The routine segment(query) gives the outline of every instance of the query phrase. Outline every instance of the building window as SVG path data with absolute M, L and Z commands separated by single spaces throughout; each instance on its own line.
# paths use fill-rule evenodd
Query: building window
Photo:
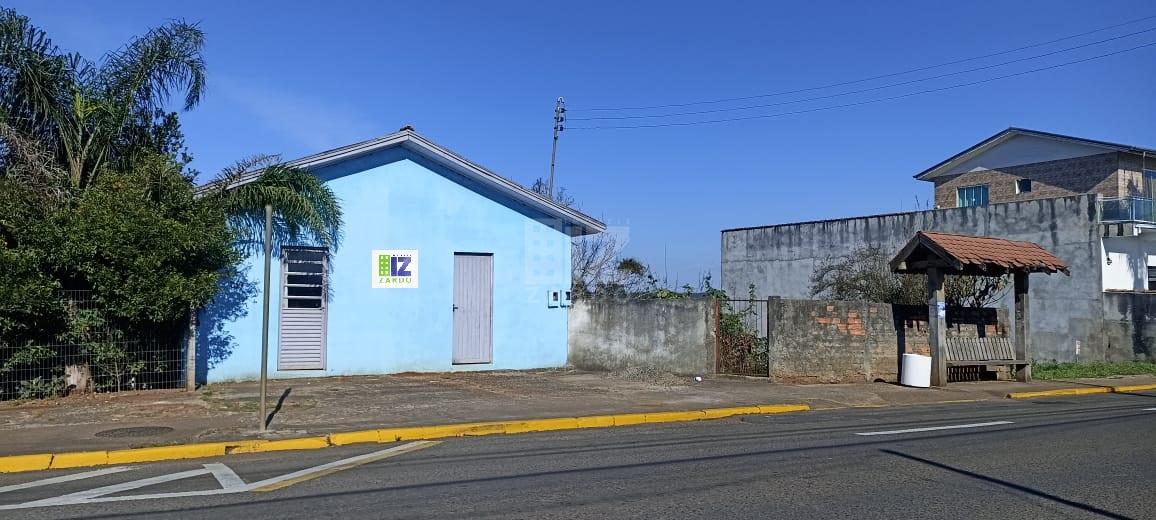
M 1032 190 L 1032 179 L 1018 179 L 1016 182 L 1016 193 L 1019 194 L 1030 193 Z
M 1147 266 L 1147 278 L 1148 276 L 1147 289 L 1150 291 L 1156 291 L 1156 266 Z
M 978 185 L 974 186 L 962 187 L 957 189 L 957 207 L 982 207 L 988 205 L 988 189 L 987 185 Z

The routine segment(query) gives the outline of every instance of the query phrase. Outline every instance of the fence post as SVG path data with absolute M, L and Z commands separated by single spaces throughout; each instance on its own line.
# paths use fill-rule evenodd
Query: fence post
M 931 380 L 931 386 L 944 387 L 948 385 L 948 371 L 946 357 L 946 309 L 943 272 L 935 268 L 928 268 L 927 273 L 927 286 L 929 321 L 929 344 L 932 361 Z
M 775 333 L 779 316 L 779 307 L 781 302 L 781 298 L 777 296 L 769 296 L 767 300 L 766 311 L 767 357 L 767 372 L 768 382 L 774 382 L 773 369 L 774 360 L 773 351 L 773 347 L 775 343 Z
M 185 387 L 186 391 L 195 391 L 196 387 L 196 346 L 197 324 L 197 311 L 195 307 L 190 307 L 189 311 L 187 337 L 186 336 L 185 383 Z
M 714 338 L 714 356 L 715 374 L 721 373 L 720 358 L 721 326 L 721 301 L 718 297 L 714 298 L 713 312 L 715 337 Z

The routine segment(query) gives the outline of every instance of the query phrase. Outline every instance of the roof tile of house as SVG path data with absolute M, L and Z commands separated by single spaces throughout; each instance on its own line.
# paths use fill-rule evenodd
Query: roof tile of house
M 1068 272 L 1068 266 L 1061 260 L 1039 245 L 1031 242 L 1010 240 L 998 238 L 920 231 L 919 234 L 965 265 L 982 266 L 993 265 L 1013 269 L 1017 268 L 1049 272 Z

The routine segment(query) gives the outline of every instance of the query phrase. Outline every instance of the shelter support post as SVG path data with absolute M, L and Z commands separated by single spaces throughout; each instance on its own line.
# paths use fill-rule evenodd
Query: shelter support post
M 946 308 L 944 288 L 944 273 L 937 268 L 927 269 L 929 318 L 929 343 L 932 360 L 931 375 L 931 386 L 947 387 L 948 377 L 947 361 L 945 349 L 946 343 Z
M 1015 347 L 1015 357 L 1023 363 L 1016 371 L 1016 377 L 1018 381 L 1031 382 L 1031 362 L 1032 356 L 1029 332 L 1030 328 L 1029 295 L 1028 272 L 1017 271 L 1013 274 L 1014 279 Z

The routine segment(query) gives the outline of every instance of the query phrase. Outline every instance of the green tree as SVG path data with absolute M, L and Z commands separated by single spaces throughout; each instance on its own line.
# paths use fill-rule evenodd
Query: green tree
M 195 197 L 193 187 L 181 174 L 179 164 L 164 156 L 150 155 L 140 157 L 129 171 L 106 171 L 76 200 L 70 211 L 59 213 L 57 223 L 61 236 L 56 253 L 57 269 L 60 274 L 96 291 L 110 317 L 130 323 L 174 323 L 185 319 L 189 307 L 200 307 L 209 302 L 219 283 L 219 272 L 234 264 L 239 256 L 232 246 L 232 233 L 227 226 L 224 212 L 219 206 Z
M 215 184 L 196 189 L 177 113 L 167 109 L 172 98 L 186 111 L 197 105 L 205 91 L 204 37 L 197 25 L 176 21 L 151 30 L 95 62 L 59 49 L 43 31 L 12 10 L 0 8 L 0 399 L 11 394 L 15 369 L 38 375 L 20 383 L 20 396 L 43 396 L 60 390 L 64 364 L 93 373 L 98 388 L 117 389 L 142 372 L 180 362 L 171 355 L 192 309 L 204 307 L 219 289 L 223 277 L 247 254 L 261 249 L 266 204 L 274 209 L 274 238 L 280 244 L 307 243 L 337 248 L 342 221 L 339 200 L 321 180 L 307 172 L 285 166 L 274 156 L 255 157 L 224 170 Z M 133 352 L 132 343 L 120 339 L 165 336 L 164 353 Z M 61 296 L 60 290 L 90 290 L 98 309 L 81 309 Z M 47 345 L 72 345 L 68 359 Z
M 165 121 L 169 114 L 163 110 L 172 95 L 181 97 L 185 111 L 198 105 L 205 89 L 205 65 L 201 54 L 205 36 L 195 24 L 175 21 L 151 30 L 96 62 L 62 51 L 46 34 L 12 9 L 1 9 L 0 14 L 0 117 L 18 132 L 38 141 L 52 153 L 67 173 L 67 188 L 83 191 L 108 165 L 121 170 L 128 168 L 142 152 L 165 152 L 166 140 L 142 139 L 138 132 L 142 127 L 171 128 Z M 152 142 L 151 150 L 141 145 Z
M 306 171 L 281 164 L 277 156 L 256 156 L 241 161 L 223 170 L 215 181 L 202 191 L 205 200 L 222 208 L 234 233 L 239 250 L 251 254 L 262 250 L 265 224 L 264 207 L 270 204 L 273 209 L 273 239 L 274 247 L 284 244 L 313 244 L 333 249 L 339 246 L 342 216 L 339 200 L 333 191 L 316 176 Z

